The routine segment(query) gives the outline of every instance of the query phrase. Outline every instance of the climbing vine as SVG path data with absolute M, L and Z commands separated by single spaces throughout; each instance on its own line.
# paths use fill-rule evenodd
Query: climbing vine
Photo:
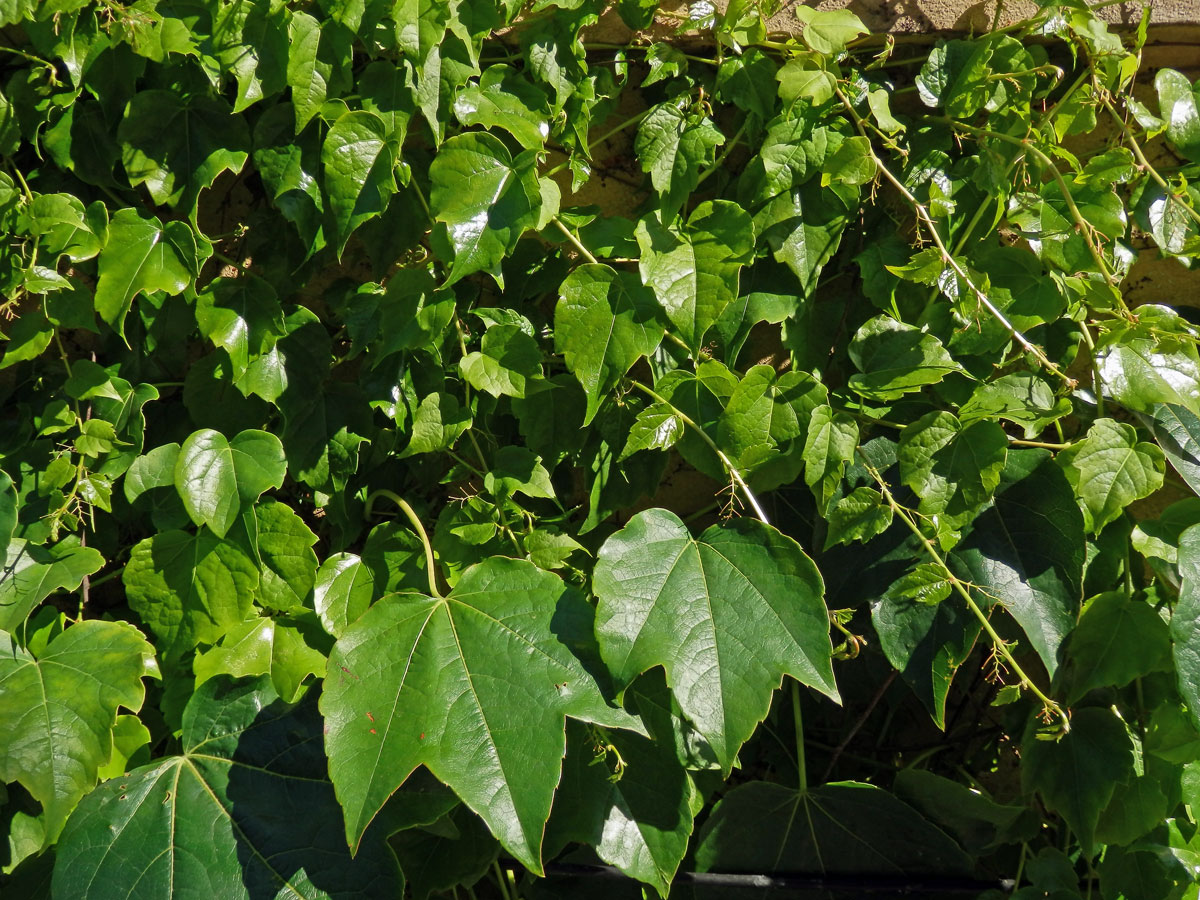
M 792 37 L 768 32 L 773 0 L 660 9 L 654 0 L 68 0 L 5 0 L 0 14 L 0 706 L 0 887 L 17 898 L 714 896 L 765 884 L 858 892 L 890 885 L 969 896 L 1157 900 L 1196 896 L 1200 854 L 1200 340 L 1189 304 L 1136 303 L 1129 272 L 1151 257 L 1184 271 L 1200 248 L 1200 85 L 1141 61 L 1151 18 L 1116 32 L 1083 0 L 1042 0 L 1028 21 L 933 43 L 870 33 L 852 12 L 795 6 Z

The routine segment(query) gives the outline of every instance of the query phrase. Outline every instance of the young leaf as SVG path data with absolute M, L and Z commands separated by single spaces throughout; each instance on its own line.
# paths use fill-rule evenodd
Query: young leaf
M 332 66 L 319 57 L 321 31 L 318 21 L 304 11 L 293 11 L 289 26 L 289 38 L 290 44 L 287 67 L 287 81 L 291 89 L 292 102 L 295 112 L 295 133 L 299 134 L 317 113 L 326 99 L 328 82 L 332 73 Z
M 551 630 L 588 611 L 557 577 L 525 561 L 493 557 L 465 571 L 447 598 L 404 592 L 379 601 L 341 635 L 332 653 L 321 709 L 325 717 L 329 771 L 345 813 L 346 837 L 357 848 L 369 823 L 416 767 L 423 764 L 484 819 L 499 841 L 531 871 L 541 872 L 541 841 L 565 747 L 564 716 L 616 727 L 630 727 L 637 721 L 606 704 L 594 680 Z
M 294 702 L 300 695 L 305 680 L 310 674 L 320 678 L 325 675 L 326 657 L 316 646 L 322 636 L 312 621 L 260 617 L 239 624 L 226 633 L 217 645 L 197 655 L 192 665 L 198 685 L 219 675 L 240 676 L 269 675 L 273 688 L 285 702 Z
M 665 330 L 656 317 L 656 307 L 653 297 L 631 273 L 616 271 L 605 265 L 585 265 L 577 268 L 562 283 L 554 317 L 556 349 L 565 356 L 567 366 L 580 382 L 587 396 L 587 404 L 583 424 L 587 425 L 593 420 L 605 395 L 618 384 L 635 362 L 657 350 Z
M 210 429 L 203 429 L 192 434 L 181 446 L 175 469 L 175 485 L 192 520 L 198 525 L 208 525 L 218 537 L 223 537 L 235 522 L 243 506 L 251 504 L 266 490 L 283 485 L 287 463 L 280 440 L 270 433 L 256 430 L 242 431 L 231 442 L 218 432 Z
M 859 429 L 854 419 L 843 413 L 835 413 L 827 404 L 814 408 L 809 424 L 803 452 L 805 463 L 804 478 L 816 497 L 819 509 L 827 510 L 848 463 L 852 462 L 859 438 Z
M 601 546 L 592 585 L 598 599 L 596 632 L 601 654 L 621 687 L 627 686 L 637 675 L 659 664 L 665 667 L 671 688 L 683 711 L 712 746 L 724 771 L 730 771 L 739 749 L 767 713 L 771 694 L 787 673 L 836 700 L 838 695 L 833 679 L 828 614 L 823 601 L 823 584 L 816 567 L 795 542 L 763 523 L 745 519 L 713 526 L 694 540 L 678 516 L 656 508 L 640 513 Z
M 849 355 L 861 374 L 851 375 L 849 382 L 851 388 L 865 397 L 878 400 L 897 399 L 905 393 L 918 390 L 923 386 L 940 382 L 947 374 L 963 369 L 935 336 L 887 316 L 879 316 L 869 321 L 859 329 L 850 345 Z
M 85 798 L 71 818 L 59 844 L 53 882 L 56 894 L 89 900 L 110 896 L 112 884 L 122 884 L 131 900 L 193 896 L 251 900 L 261 897 L 401 896 L 404 881 L 380 834 L 369 837 L 352 859 L 339 826 L 341 814 L 329 782 L 322 747 L 322 726 L 312 694 L 295 707 L 281 701 L 266 677 L 236 681 L 221 675 L 201 685 L 184 708 L 181 751 L 107 782 Z
M 805 26 L 801 34 L 802 39 L 814 51 L 823 55 L 836 57 L 844 52 L 848 43 L 861 35 L 868 34 L 869 30 L 853 12 L 844 9 L 834 10 L 818 10 L 805 6 L 800 6 L 795 9 L 797 19 Z
M 7 725 L 0 733 L 0 780 L 21 783 L 43 806 L 48 837 L 55 837 L 80 798 L 96 784 L 98 768 L 108 761 L 112 750 L 112 731 L 119 706 L 137 713 L 145 697 L 141 679 L 153 662 L 154 650 L 132 624 L 91 620 L 73 625 L 54 638 L 36 659 L 7 632 L 0 633 L 0 714 Z

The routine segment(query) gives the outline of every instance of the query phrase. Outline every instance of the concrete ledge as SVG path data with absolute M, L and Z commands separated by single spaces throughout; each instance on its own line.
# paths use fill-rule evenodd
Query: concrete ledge
M 888 31 L 900 33 L 916 33 L 942 31 L 981 31 L 989 29 L 995 18 L 997 0 L 851 0 L 808 0 L 805 5 L 821 9 L 848 8 L 856 14 L 874 31 Z M 1151 0 L 1148 4 L 1152 10 L 1152 24 L 1161 26 L 1172 25 L 1200 25 L 1200 0 Z M 1098 10 L 1098 16 L 1111 23 L 1135 27 L 1140 21 L 1143 4 L 1135 1 L 1115 4 Z M 1032 0 L 1001 0 L 1000 25 L 1008 25 L 1028 17 L 1039 8 Z M 793 30 L 790 8 L 771 22 L 779 20 L 782 30 Z

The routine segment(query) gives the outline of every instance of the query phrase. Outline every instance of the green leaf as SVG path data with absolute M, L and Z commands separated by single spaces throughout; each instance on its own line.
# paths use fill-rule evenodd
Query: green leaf
M 955 574 L 981 588 L 976 602 L 997 598 L 1017 621 L 1051 675 L 1057 669 L 1059 645 L 1074 626 L 1082 592 L 1082 576 L 1085 551 L 1082 517 L 1069 484 L 1053 461 L 1045 461 L 1026 477 L 1004 488 L 995 496 L 994 505 L 976 518 L 971 534 L 951 553 L 950 562 Z M 1009 453 L 1010 464 L 1017 453 Z
M 922 702 L 939 728 L 945 728 L 946 699 L 955 673 L 971 654 L 981 629 L 979 621 L 963 604 L 954 602 L 928 602 L 940 593 L 936 577 L 946 578 L 940 571 L 931 572 L 920 566 L 896 580 L 871 606 L 872 623 L 884 655 Z
M 443 144 L 430 167 L 430 204 L 435 220 L 445 225 L 445 238 L 452 252 L 447 285 L 481 270 L 498 276 L 501 260 L 512 252 L 523 232 L 538 226 L 542 208 L 542 195 L 536 172 L 536 151 L 527 151 L 514 158 L 499 139 L 487 133 L 472 132 L 452 137 Z
M 608 706 L 593 679 L 555 634 L 572 624 L 590 629 L 590 608 L 555 576 L 524 561 L 494 557 L 465 571 L 447 598 L 404 592 L 380 600 L 342 634 L 334 648 L 322 699 L 330 774 L 345 814 L 346 834 L 352 847 L 357 847 L 368 824 L 416 767 L 423 764 L 483 818 L 499 841 L 530 870 L 541 873 L 540 846 L 565 748 L 564 716 L 624 728 L 637 721 Z
M 484 487 L 500 503 L 519 492 L 529 497 L 553 499 L 555 495 L 548 471 L 542 464 L 541 459 L 526 448 L 514 446 L 506 446 L 498 449 L 494 455 L 491 467 L 484 479 Z
M 968 853 L 979 854 L 997 849 L 1007 843 L 1032 839 L 1039 827 L 1039 818 L 1024 806 L 999 804 L 980 791 L 925 770 L 911 767 L 898 771 L 893 788 L 897 796 L 946 830 Z
M 938 411 L 922 417 L 909 425 L 901 432 L 898 453 L 901 478 L 920 499 L 920 512 L 929 515 L 944 514 L 957 519 L 965 518 L 990 499 L 998 486 L 1007 459 L 1008 437 L 996 422 L 981 421 L 965 427 L 950 412 Z
M 621 761 L 619 772 L 613 774 L 606 763 L 605 748 L 599 745 L 584 727 L 569 721 L 567 753 L 548 833 L 563 841 L 572 840 L 595 848 L 598 857 L 628 875 L 654 887 L 661 896 L 666 896 L 688 844 L 701 798 L 688 775 L 675 758 L 674 748 L 669 742 L 656 742 L 636 734 L 614 733 L 608 736 Z
M 803 6 L 798 6 L 795 11 L 797 19 L 805 26 L 801 34 L 802 39 L 814 51 L 826 56 L 837 56 L 844 52 L 848 43 L 858 37 L 869 33 L 868 29 L 854 13 L 848 10 L 818 10 Z
M 243 507 L 254 503 L 263 492 L 273 487 L 282 487 L 287 464 L 280 439 L 269 433 L 256 430 L 243 431 L 230 441 L 213 429 L 202 429 L 189 436 L 180 449 L 175 471 L 175 485 L 192 520 L 198 525 L 208 525 L 218 537 L 223 537 L 234 523 Z
M 788 60 L 779 70 L 776 77 L 779 84 L 778 95 L 785 104 L 791 104 L 800 99 L 805 99 L 818 106 L 832 99 L 835 93 L 836 83 L 834 76 L 813 59 L 804 56 Z
M 3 568 L 0 572 L 0 630 L 11 632 L 16 630 L 39 603 L 59 589 L 75 590 L 85 577 L 98 571 L 104 564 L 104 559 L 95 548 L 79 546 L 76 541 L 64 541 L 50 548 L 41 547 L 14 537 L 8 541 Z
M 325 675 L 326 657 L 314 644 L 319 640 L 319 628 L 314 636 L 314 623 L 306 621 L 261 617 L 237 625 L 225 634 L 216 646 L 196 656 L 193 665 L 197 685 L 222 674 L 238 677 L 269 674 L 273 688 L 285 702 L 295 702 L 303 689 L 305 680 L 310 674 L 320 678 Z
M 182 208 L 190 214 L 194 212 L 200 191 L 211 186 L 223 171 L 240 172 L 249 155 L 250 140 L 247 125 L 240 116 L 235 116 L 222 100 L 204 96 L 184 97 L 172 91 L 155 89 L 140 92 L 130 101 L 118 131 L 122 162 L 131 186 L 145 185 L 156 204 Z
M 656 317 L 657 310 L 653 297 L 631 273 L 616 271 L 605 265 L 584 265 L 576 268 L 562 283 L 554 317 L 556 350 L 564 355 L 568 369 L 575 375 L 587 395 L 587 404 L 583 425 L 588 425 L 594 418 L 605 395 L 616 386 L 634 364 L 657 349 L 665 330 Z
M 314 608 L 327 632 L 337 638 L 365 612 L 372 602 L 374 576 L 358 555 L 343 552 L 333 555 L 322 561 L 315 577 L 314 588 Z
M 320 25 L 316 19 L 302 11 L 293 11 L 289 26 L 289 49 L 286 75 L 295 112 L 295 131 L 297 135 L 317 113 L 325 101 L 333 67 L 322 59 L 319 53 L 321 33 Z
M 261 578 L 258 599 L 260 605 L 271 610 L 294 612 L 304 609 L 314 586 L 318 562 L 312 547 L 317 541 L 317 537 L 290 507 L 272 498 L 268 498 L 254 504 L 252 515 L 248 512 L 242 520 L 250 535 L 254 554 L 258 557 Z
M 15 532 L 18 520 L 18 497 L 12 479 L 0 469 L 0 555 L 4 555 L 6 559 L 5 569 L 9 568 L 7 561 L 7 550 L 10 542 Z
M 95 900 L 110 896 L 112 885 L 120 885 L 131 900 L 204 897 L 250 900 L 261 897 L 397 897 L 403 890 L 403 880 L 380 834 L 365 841 L 353 859 L 336 824 L 342 817 L 327 777 L 322 744 L 322 724 L 311 695 L 294 708 L 282 703 L 266 678 L 236 681 L 221 676 L 205 682 L 189 700 L 183 714 L 182 752 L 162 758 L 100 786 L 79 805 L 58 845 L 53 888 L 58 896 Z
M 390 142 L 388 126 L 377 114 L 366 111 L 352 111 L 340 116 L 330 128 L 322 145 L 321 158 L 324 170 L 323 184 L 335 225 L 336 247 L 339 258 L 350 236 L 362 223 L 383 213 L 396 187 L 393 170 L 396 164 L 396 147 Z
M 1059 813 L 1078 838 L 1085 855 L 1091 857 L 1094 847 L 1094 834 L 1101 812 L 1108 803 L 1116 786 L 1129 780 L 1134 774 L 1133 749 L 1125 724 L 1109 709 L 1090 707 L 1076 710 L 1072 717 L 1070 731 L 1053 741 L 1039 740 L 1031 728 L 1022 744 L 1022 785 L 1026 791 L 1037 791 L 1051 810 Z
M 1167 624 L 1152 607 L 1143 601 L 1130 598 L 1122 591 L 1111 591 L 1090 599 L 1084 607 L 1067 644 L 1070 690 L 1065 699 L 1069 703 L 1076 703 L 1091 690 L 1105 686 L 1123 687 L 1137 678 L 1159 670 L 1169 670 L 1171 644 Z
M 853 782 L 832 783 L 802 792 L 776 784 L 758 781 L 742 784 L 725 794 L 701 830 L 696 850 L 696 869 L 701 872 L 749 871 L 757 873 L 860 877 L 876 875 L 901 879 L 905 876 L 961 876 L 973 871 L 973 861 L 946 835 L 909 806 L 879 787 Z
M 165 226 L 156 218 L 144 219 L 134 209 L 121 209 L 114 214 L 109 225 L 107 242 L 99 257 L 98 276 L 95 293 L 95 306 L 102 319 L 123 336 L 124 321 L 135 297 L 142 293 L 162 291 L 172 294 L 179 294 L 191 283 L 196 272 L 189 249 L 194 253 L 196 246 L 195 237 L 183 222 L 170 222 Z
M 808 427 L 803 453 L 805 463 L 804 478 L 816 497 L 819 509 L 823 511 L 827 510 L 848 464 L 852 463 L 859 438 L 859 427 L 853 418 L 844 413 L 835 413 L 827 404 L 814 408 Z
M 505 396 L 524 397 L 528 381 L 541 375 L 542 354 L 535 340 L 516 325 L 496 325 L 487 329 L 481 341 L 481 349 L 466 355 L 459 363 L 463 376 L 476 390 L 485 391 L 495 397 Z
M 639 268 L 644 284 L 652 290 L 679 337 L 695 352 L 699 351 L 709 329 L 738 294 L 738 276 L 741 268 L 752 260 L 754 233 L 750 217 L 737 204 L 727 201 L 703 202 L 693 211 L 686 224 L 676 231 L 651 218 L 643 219 L 638 223 L 636 234 L 641 253 Z
M 108 211 L 102 202 L 97 201 L 86 208 L 79 199 L 69 194 L 40 194 L 35 197 L 30 207 L 30 231 L 42 238 L 38 247 L 55 261 L 65 255 L 72 263 L 94 258 L 103 246 L 108 224 Z
M 638 413 L 629 431 L 629 435 L 625 445 L 618 458 L 618 462 L 639 451 L 650 449 L 668 449 L 676 443 L 682 435 L 685 426 L 677 411 L 670 404 L 655 402 Z
M 686 114 L 672 103 L 664 103 L 653 107 L 639 125 L 634 144 L 634 153 L 643 171 L 650 174 L 652 185 L 659 195 L 662 220 L 668 222 L 673 219 L 699 182 L 700 168 L 714 164 L 714 149 L 724 143 L 725 138 L 710 119 L 702 115 Z
M 405 457 L 421 453 L 437 452 L 452 449 L 458 438 L 472 426 L 471 410 L 462 408 L 454 395 L 437 392 L 428 395 L 422 400 L 414 415 L 410 443 L 400 455 Z
M 1059 454 L 1058 459 L 1077 494 L 1088 532 L 1095 533 L 1120 516 L 1131 503 L 1149 495 L 1163 485 L 1164 467 L 1164 453 L 1157 445 L 1138 441 L 1135 429 L 1129 425 L 1107 418 L 1096 420 L 1089 429 L 1085 439 Z
M 216 277 L 196 297 L 196 320 L 201 333 L 227 352 L 233 365 L 233 378 L 238 379 L 244 375 L 251 360 L 267 351 L 284 332 L 282 309 L 270 284 L 256 276 L 243 273 L 237 278 Z
M 22 314 L 10 328 L 4 344 L 4 352 L 0 362 L 0 370 L 24 361 L 35 359 L 43 353 L 49 345 L 55 333 L 54 328 L 44 314 L 39 311 L 30 311 Z
M 904 394 L 941 381 L 949 373 L 963 370 L 935 336 L 887 316 L 879 316 L 870 320 L 859 329 L 849 347 L 849 356 L 861 374 L 851 375 L 848 386 L 868 399 L 882 400 L 897 399 Z
M 598 598 L 596 632 L 601 654 L 621 688 L 652 667 L 662 665 L 679 706 L 711 745 L 726 773 L 733 766 L 738 751 L 768 711 L 771 695 L 787 674 L 837 700 L 831 664 L 828 614 L 823 601 L 823 582 L 815 566 L 795 542 L 769 526 L 745 518 L 714 526 L 694 540 L 678 516 L 657 508 L 640 513 L 602 545 L 593 575 L 593 589 Z
M 856 540 L 865 542 L 887 530 L 892 523 L 893 513 L 891 507 L 884 503 L 880 492 L 872 488 L 861 486 L 840 499 L 829 509 L 826 548 L 838 544 Z
M 408 86 L 404 70 L 385 60 L 376 60 L 366 67 L 356 84 L 365 110 L 377 114 L 387 127 L 387 140 L 396 147 L 403 144 L 414 108 L 412 93 Z
M 199 643 L 215 643 L 229 629 L 250 617 L 254 592 L 259 582 L 259 572 L 253 561 L 234 543 L 222 540 L 203 530 L 194 536 L 181 531 L 166 531 L 140 541 L 133 549 L 123 574 L 129 605 L 158 637 L 160 656 L 177 657 Z
M 1166 458 L 1194 492 L 1200 494 L 1200 417 L 1186 407 L 1171 402 L 1153 406 L 1149 427 Z
M 1172 612 L 1170 622 L 1170 635 L 1177 682 L 1180 693 L 1186 702 L 1192 723 L 1200 729 L 1200 526 L 1190 526 L 1180 535 L 1178 552 L 1180 583 L 1178 602 Z
M 1200 111 L 1195 88 L 1185 76 L 1174 69 L 1162 68 L 1156 74 L 1154 84 L 1158 96 L 1161 118 L 1166 124 L 1166 136 L 1186 158 L 1194 162 L 1200 162 Z
M 506 66 L 493 66 L 483 72 L 478 84 L 469 85 L 458 93 L 453 104 L 454 115 L 463 126 L 481 125 L 488 128 L 502 128 L 510 133 L 525 150 L 541 150 L 549 134 L 550 126 L 538 102 L 544 103 L 544 95 L 539 96 L 539 92 L 529 90 L 529 85 L 508 77 L 513 70 Z
M 6 632 L 0 638 L 0 713 L 7 724 L 0 734 L 0 781 L 21 783 L 43 806 L 48 835 L 56 836 L 80 798 L 96 784 L 99 767 L 107 762 L 112 752 L 112 732 L 119 706 L 137 713 L 145 696 L 141 679 L 153 661 L 153 649 L 132 624 L 91 620 L 72 625 L 51 641 L 36 660 Z

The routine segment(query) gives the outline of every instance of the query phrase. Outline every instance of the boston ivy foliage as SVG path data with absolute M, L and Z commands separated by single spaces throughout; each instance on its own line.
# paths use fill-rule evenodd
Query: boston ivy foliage
M 798 8 L 795 38 L 768 35 L 769 0 L 659 10 L 652 0 L 205 0 L 8 0 L 0 3 L 0 329 L 0 760 L 0 888 L 17 898 L 583 896 L 562 864 L 611 864 L 630 880 L 603 883 L 604 897 L 704 895 L 704 873 L 1013 884 L 1018 898 L 1169 900 L 1200 891 L 1200 341 L 1191 309 L 1129 301 L 1130 270 L 1146 251 L 1188 266 L 1200 250 L 1200 87 L 1172 69 L 1139 75 L 1148 22 L 1116 34 L 1081 0 L 1041 0 L 1031 20 L 973 37 L 912 44 L 869 33 L 852 12 Z M 631 39 L 605 44 L 592 28 L 602 17 Z

